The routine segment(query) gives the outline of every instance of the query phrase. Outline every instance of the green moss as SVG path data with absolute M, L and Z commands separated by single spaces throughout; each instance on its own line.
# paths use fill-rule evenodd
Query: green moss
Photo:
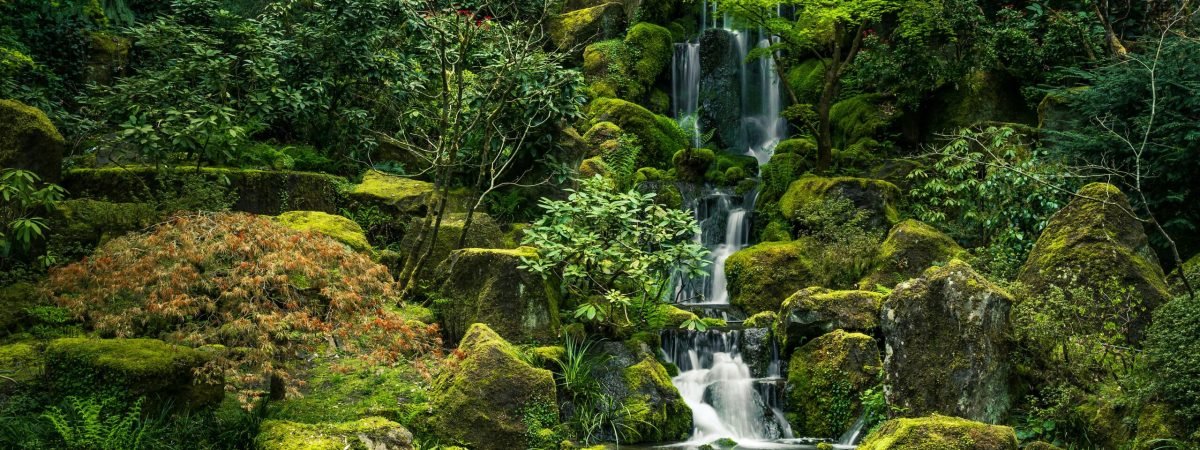
M 372 170 L 364 174 L 362 182 L 354 187 L 349 193 L 350 198 L 370 204 L 381 204 L 397 209 L 402 212 L 415 213 L 424 206 L 428 196 L 433 193 L 434 188 L 431 183 L 387 174 L 382 172 Z
M 793 354 L 788 367 L 788 416 L 799 435 L 815 437 L 836 438 L 852 426 L 854 422 L 862 413 L 861 394 L 880 383 L 878 373 L 882 365 L 875 340 L 867 335 L 836 330 L 807 343 Z
M 601 98 L 592 102 L 589 111 L 593 123 L 608 121 L 616 124 L 625 132 L 637 136 L 642 149 L 637 160 L 637 167 L 665 167 L 675 153 L 687 146 L 687 139 L 683 132 L 674 121 L 666 117 L 654 114 L 643 107 L 627 101 L 610 98 Z
M 874 221 L 878 223 L 894 224 L 900 220 L 897 205 L 901 195 L 899 188 L 887 181 L 863 178 L 843 177 L 828 178 L 808 175 L 792 182 L 779 202 L 780 213 L 786 218 L 795 219 L 798 211 L 807 204 L 838 196 L 848 198 L 859 208 L 871 212 Z
M 665 367 L 651 356 L 646 356 L 639 362 L 623 370 L 623 377 L 630 394 L 623 402 L 625 418 L 625 423 L 634 424 L 638 442 L 664 442 L 684 439 L 692 433 L 692 415 L 690 409 L 683 401 L 678 391 L 673 385 Z M 655 401 L 656 398 L 665 398 L 674 400 L 663 402 Z
M 194 370 L 207 364 L 214 356 L 209 352 L 170 344 L 155 339 L 112 339 L 64 338 L 51 341 L 46 348 L 46 372 L 53 386 L 61 392 L 73 392 L 106 389 L 125 395 L 138 396 L 145 395 L 170 398 L 177 406 L 198 407 L 217 403 L 223 396 L 222 386 L 198 382 L 194 378 Z
M 450 356 L 452 369 L 444 370 L 435 381 L 431 406 L 437 413 L 431 420 L 434 434 L 446 443 L 458 443 L 477 448 L 526 448 L 528 427 L 524 422 L 524 412 L 533 406 L 556 409 L 555 381 L 551 372 L 533 367 L 525 362 L 514 347 L 485 325 L 473 324 L 458 347 L 464 358 Z
M 618 139 L 622 132 L 621 128 L 611 122 L 599 122 L 591 126 L 583 136 L 584 141 L 592 148 L 593 152 L 590 156 L 595 156 L 600 155 L 599 149 L 602 144 L 609 141 L 614 141 Z
M 1018 446 L 1014 430 L 1009 427 L 992 425 L 951 417 L 933 415 L 928 417 L 895 419 L 887 422 L 865 439 L 858 448 L 862 450 L 1016 450 Z
M 731 302 L 751 314 L 767 311 L 777 311 L 785 299 L 797 290 L 813 284 L 812 263 L 805 254 L 806 245 L 801 241 L 789 242 L 765 242 L 742 250 L 730 256 L 725 263 Z
M 863 94 L 843 100 L 833 105 L 830 111 L 830 118 L 832 125 L 834 146 L 838 148 L 846 148 L 866 138 L 882 137 L 882 133 L 896 120 L 897 114 L 881 107 L 882 97 L 877 95 Z
M 18 101 L 0 99 L 0 167 L 26 169 L 36 173 L 48 182 L 57 182 L 61 173 L 62 158 L 65 147 L 65 140 L 48 118 L 41 110 Z
M 794 346 L 805 340 L 839 329 L 868 332 L 878 328 L 880 309 L 885 295 L 874 292 L 852 290 L 846 291 L 836 291 L 818 287 L 809 287 L 798 291 L 786 299 L 780 309 L 781 320 L 776 333 L 785 345 Z
M 683 181 L 696 182 L 700 182 L 704 181 L 706 173 L 713 164 L 716 158 L 712 150 L 704 148 L 688 148 L 677 151 L 672 157 L 672 160 L 677 178 Z
M 459 241 L 466 226 L 467 213 L 450 213 L 442 217 L 436 239 L 423 271 L 417 278 L 428 279 L 433 276 L 436 268 L 456 249 L 460 248 Z M 473 214 L 470 228 L 467 232 L 463 248 L 498 248 L 503 246 L 503 233 L 497 224 L 489 215 L 478 211 Z M 414 217 L 409 222 L 407 231 L 399 244 L 400 254 L 409 255 L 419 243 L 427 250 L 432 233 L 424 237 L 425 242 L 419 242 L 427 227 L 424 217 Z
M 812 167 L 816 159 L 799 153 L 776 153 L 767 164 L 763 166 L 761 172 L 762 186 L 759 199 L 760 205 L 768 205 L 777 202 L 787 191 L 792 182 L 799 178 Z
M 314 211 L 293 211 L 282 214 L 277 217 L 278 221 L 289 228 L 300 231 L 312 232 L 327 236 L 350 247 L 359 252 L 373 253 L 373 249 L 361 227 L 353 221 L 341 216 Z
M 484 323 L 508 340 L 521 343 L 540 342 L 557 342 L 561 325 L 558 291 L 542 277 L 520 268 L 523 259 L 536 259 L 538 255 L 533 247 L 522 247 L 517 249 L 494 249 L 470 248 L 453 251 L 438 270 L 437 279 L 441 280 L 439 292 L 441 298 L 434 306 L 448 335 L 452 338 L 460 337 L 473 323 Z
M 787 242 L 792 240 L 791 231 L 791 226 L 781 221 L 771 221 L 764 228 L 760 235 L 760 240 L 763 242 Z
M 776 146 L 775 155 L 786 154 L 791 154 L 806 158 L 811 158 L 815 159 L 815 154 L 817 149 L 817 145 L 814 139 L 810 137 L 805 137 L 801 138 L 793 138 L 782 141 Z
M 650 23 L 643 22 L 632 25 L 625 38 L 625 43 L 629 50 L 632 62 L 632 74 L 637 81 L 644 86 L 651 86 L 669 65 L 672 59 L 673 45 L 670 31 L 664 27 Z
M 402 426 L 381 417 L 369 417 L 357 421 L 340 423 L 307 424 L 276 420 L 267 420 L 262 423 L 259 434 L 255 440 L 255 447 L 260 450 L 367 450 L 412 448 L 412 434 Z
M 880 255 L 881 264 L 859 283 L 859 288 L 865 290 L 873 290 L 880 286 L 890 289 L 900 282 L 918 276 L 926 269 L 936 264 L 947 262 L 963 254 L 964 250 L 951 238 L 925 223 L 910 219 L 894 226 L 881 246 Z
M 751 316 L 742 323 L 747 328 L 774 328 L 778 317 L 777 313 L 773 311 L 764 311 Z
M 798 100 L 804 103 L 817 104 L 822 93 L 825 76 L 825 64 L 819 59 L 809 59 L 791 68 L 786 75 L 789 86 L 796 93 Z
M 659 314 L 665 317 L 665 326 L 669 328 L 677 328 L 687 321 L 698 319 L 698 318 L 694 313 L 679 308 L 670 304 L 663 304 L 659 306 L 660 312 Z
M 26 323 L 26 309 L 40 305 L 46 302 L 44 295 L 32 283 L 20 282 L 0 288 L 0 332 L 16 330 Z
M 329 422 L 347 422 L 374 416 L 379 416 L 416 430 L 424 430 L 429 414 L 429 386 L 424 377 L 412 365 L 380 366 L 364 360 L 352 359 L 322 359 L 303 375 L 306 383 L 302 390 L 303 396 L 270 403 L 270 415 L 273 419 L 310 424 Z
M 40 353 L 31 343 L 14 343 L 0 346 L 0 367 L 4 368 L 4 375 L 14 382 L 21 383 L 26 383 L 34 380 L 41 375 L 44 362 Z
M 567 12 L 554 18 L 549 21 L 548 33 L 552 41 L 561 49 L 568 50 L 578 46 L 587 44 L 593 37 L 610 35 L 621 25 L 622 7 L 620 3 L 613 2 Z
M 128 233 L 143 230 L 161 221 L 165 215 L 152 203 L 117 203 L 86 199 L 73 199 L 60 202 L 55 205 L 55 212 L 50 216 L 51 226 L 50 247 L 56 254 L 69 258 L 86 256 L 97 246 L 113 238 Z
M 629 50 L 623 40 L 613 39 L 595 43 L 587 46 L 584 50 L 583 70 L 589 96 L 594 99 L 605 98 L 640 98 L 644 93 L 644 87 L 633 78 L 631 65 L 628 59 Z

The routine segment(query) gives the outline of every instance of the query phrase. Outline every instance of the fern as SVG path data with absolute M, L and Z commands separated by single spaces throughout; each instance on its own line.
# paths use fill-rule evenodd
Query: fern
M 51 407 L 41 416 L 51 423 L 58 436 L 66 445 L 66 449 L 91 450 L 135 450 L 140 449 L 153 424 L 140 419 L 143 399 L 139 399 L 122 412 L 120 403 L 115 397 L 91 397 L 83 398 L 71 396 L 64 400 L 65 408 Z

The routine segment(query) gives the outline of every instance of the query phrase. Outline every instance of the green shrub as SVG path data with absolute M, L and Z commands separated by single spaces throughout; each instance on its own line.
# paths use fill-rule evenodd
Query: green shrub
M 1200 390 L 1196 390 L 1200 383 L 1200 300 L 1189 297 L 1180 297 L 1159 308 L 1154 315 L 1154 320 L 1148 332 L 1148 337 L 1145 348 L 1157 380 L 1157 389 L 1162 397 L 1175 406 L 1177 415 L 1190 423 L 1200 422 Z
M 73 450 L 136 450 L 147 447 L 148 436 L 156 423 L 142 420 L 142 400 L 138 400 L 126 408 L 114 397 L 67 397 L 64 402 L 65 408 L 50 407 L 42 416 L 52 423 L 55 431 L 64 444 L 63 448 Z

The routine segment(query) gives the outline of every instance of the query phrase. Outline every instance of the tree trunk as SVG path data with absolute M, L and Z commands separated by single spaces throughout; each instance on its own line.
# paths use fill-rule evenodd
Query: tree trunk
M 832 163 L 832 152 L 833 148 L 832 137 L 831 111 L 833 102 L 837 95 L 836 63 L 831 64 L 827 72 L 821 97 L 817 106 L 818 126 L 817 141 L 818 159 L 816 168 L 820 172 L 828 170 Z

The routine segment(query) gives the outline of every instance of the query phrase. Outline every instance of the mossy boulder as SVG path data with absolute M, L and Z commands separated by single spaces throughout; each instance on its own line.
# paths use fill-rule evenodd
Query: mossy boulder
M 881 246 L 878 266 L 857 285 L 864 290 L 873 290 L 881 286 L 890 289 L 900 282 L 916 277 L 935 264 L 947 262 L 965 252 L 953 239 L 929 225 L 919 221 L 908 219 L 894 226 L 888 234 Z
M 466 333 L 458 348 L 461 357 L 452 355 L 448 366 L 435 380 L 430 406 L 437 413 L 431 420 L 433 434 L 444 443 L 455 443 L 482 449 L 507 449 L 528 448 L 526 438 L 539 430 L 530 430 L 523 415 L 532 408 L 545 408 L 557 415 L 556 384 L 551 371 L 533 367 L 524 361 L 515 348 L 484 324 L 474 324 Z
M 440 297 L 434 305 L 444 327 L 451 340 L 456 340 L 474 323 L 483 323 L 510 342 L 527 343 L 539 342 L 546 343 L 558 341 L 560 322 L 557 290 L 551 286 L 540 276 L 520 268 L 523 259 L 537 259 L 537 251 L 530 247 L 522 247 L 514 250 L 469 248 L 457 250 L 451 253 L 438 269 L 438 278 L 441 282 Z
M 588 156 L 598 156 L 604 154 L 600 149 L 604 146 L 608 143 L 617 141 L 623 132 L 620 127 L 610 122 L 598 122 L 590 127 L 582 137 L 589 147 L 589 152 Z
M 1111 184 L 1093 183 L 1082 188 L 1071 202 L 1051 218 L 1031 252 L 1017 279 L 1033 292 L 1044 293 L 1054 289 L 1060 289 L 1069 301 L 1084 309 L 1114 308 L 1106 298 L 1114 293 L 1112 289 L 1131 289 L 1141 304 L 1141 312 L 1134 318 L 1134 328 L 1128 337 L 1136 342 L 1140 339 L 1154 309 L 1172 298 L 1162 270 L 1149 244 L 1141 222 L 1127 213 L 1131 207 L 1125 195 Z
M 844 177 L 829 178 L 807 175 L 791 183 L 779 202 L 780 213 L 786 218 L 794 221 L 798 219 L 798 212 L 805 206 L 815 202 L 827 201 L 840 197 L 850 200 L 856 207 L 870 212 L 869 225 L 881 228 L 889 227 L 899 221 L 897 205 L 901 197 L 901 192 L 896 186 L 886 181 L 862 178 Z
M 765 311 L 752 315 L 743 322 L 743 326 L 747 328 L 763 328 L 774 329 L 779 315 L 773 311 Z
M 412 365 L 381 366 L 362 359 L 344 358 L 320 358 L 301 374 L 305 382 L 300 396 L 274 401 L 269 404 L 269 415 L 272 419 L 311 424 L 350 422 L 376 416 L 398 423 L 412 430 L 424 431 L 431 416 L 428 403 L 430 386 L 425 377 Z
M 552 42 L 560 49 L 569 51 L 576 50 L 594 42 L 612 37 L 619 33 L 623 28 L 625 21 L 624 9 L 620 2 L 607 2 L 601 4 L 563 13 L 549 21 L 548 34 Z
M 677 151 L 672 158 L 672 162 L 679 180 L 684 181 L 702 183 L 705 179 L 705 175 L 713 165 L 716 159 L 713 151 L 705 148 L 690 148 Z
M 1014 430 L 1010 427 L 984 424 L 954 417 L 932 415 L 927 417 L 894 419 L 885 423 L 867 437 L 859 446 L 859 450 L 1018 450 L 1018 443 Z
M 875 94 L 861 94 L 835 103 L 830 110 L 830 116 L 833 145 L 837 148 L 845 149 L 854 145 L 865 139 L 882 139 L 884 132 L 900 117 L 899 109 L 893 105 L 889 105 L 887 99 L 883 96 Z
M 466 225 L 467 213 L 450 213 L 442 217 L 436 238 L 433 242 L 432 252 L 426 261 L 424 271 L 417 277 L 427 279 L 435 274 L 435 270 L 450 254 L 454 250 L 459 248 L 459 240 Z M 478 211 L 473 214 L 470 227 L 467 232 L 463 248 L 500 248 L 503 244 L 504 234 L 496 223 L 489 215 Z M 399 245 L 400 252 L 406 259 L 419 244 L 425 249 L 430 245 L 430 240 L 435 236 L 426 232 L 427 226 L 424 217 L 415 217 L 410 220 L 406 232 Z
M 989 423 L 997 423 L 1005 418 L 1010 402 L 1008 389 L 1009 357 L 1008 353 L 1009 313 L 1013 299 L 1009 293 L 989 281 L 961 260 L 953 260 L 944 266 L 930 268 L 920 277 L 899 284 L 884 301 L 881 317 L 881 326 L 886 345 L 885 373 L 889 387 L 887 401 L 908 416 L 920 416 L 932 413 L 948 414 Z
M 58 255 L 69 258 L 76 258 L 86 256 L 97 246 L 113 238 L 132 232 L 140 231 L 160 222 L 164 217 L 164 213 L 160 211 L 151 203 L 118 203 L 89 199 L 73 199 L 62 201 L 56 204 L 54 210 L 50 215 L 51 227 L 49 242 L 50 249 Z
M 350 199 L 364 205 L 370 205 L 378 207 L 386 211 L 410 216 L 423 215 L 427 206 L 429 196 L 434 193 L 434 184 L 409 178 L 396 176 L 373 170 L 364 174 L 362 182 L 351 189 L 347 195 Z
M 659 314 L 663 316 L 665 321 L 664 326 L 670 328 L 677 328 L 689 320 L 695 320 L 699 318 L 695 313 L 682 309 L 670 304 L 663 304 L 659 306 Z
M 788 348 L 798 346 L 811 339 L 839 329 L 843 330 L 871 333 L 879 328 L 879 314 L 884 295 L 875 292 L 863 291 L 835 291 L 820 287 L 810 287 L 798 291 L 784 301 L 779 313 L 778 328 L 776 333 Z
M 667 28 L 647 22 L 639 22 L 630 27 L 625 37 L 625 43 L 630 52 L 631 60 L 631 75 L 643 86 L 649 87 L 653 85 L 670 65 L 674 48 L 671 33 Z M 644 3 L 652 3 L 656 0 L 648 0 Z
M 259 434 L 255 439 L 255 448 L 259 450 L 410 450 L 414 448 L 412 433 L 399 424 L 380 417 L 368 417 L 354 422 L 309 424 L 278 420 L 266 420 L 261 425 Z
M 684 133 L 672 119 L 656 114 L 637 104 L 623 100 L 611 98 L 600 98 L 591 103 L 589 110 L 592 123 L 611 122 L 617 125 L 625 132 L 637 136 L 642 149 L 636 159 L 636 167 L 666 167 L 674 154 L 687 146 L 688 140 Z
M 214 405 L 220 402 L 224 394 L 223 385 L 197 378 L 194 372 L 209 363 L 214 355 L 208 351 L 180 346 L 153 339 L 119 339 L 64 338 L 51 341 L 45 351 L 45 371 L 51 386 L 61 392 L 81 393 L 90 390 L 115 393 L 133 397 L 148 396 L 154 401 L 168 401 L 176 407 L 195 408 Z
M 789 87 L 795 91 L 798 100 L 802 102 L 815 105 L 819 102 L 825 79 L 827 60 L 813 59 L 806 60 L 788 70 L 786 75 Z
M 130 51 L 132 47 L 131 39 L 106 32 L 96 31 L 89 34 L 91 47 L 88 57 L 86 75 L 87 81 L 102 84 L 108 84 L 128 65 Z
M 778 311 L 783 302 L 792 294 L 802 288 L 821 284 L 813 273 L 811 257 L 805 254 L 807 247 L 802 240 L 787 242 L 764 242 L 736 252 L 726 260 L 726 272 L 728 289 L 731 303 L 742 308 L 746 313 L 751 315 L 766 311 Z
M 44 364 L 44 360 L 40 351 L 34 344 L 26 342 L 19 342 L 0 346 L 0 367 L 0 371 L 9 381 L 20 384 L 33 382 L 41 375 Z M 0 386 L 1 393 L 6 386 Z
M 880 383 L 879 374 L 881 364 L 879 351 L 874 339 L 864 334 L 837 330 L 812 340 L 794 352 L 788 366 L 787 402 L 788 406 L 787 416 L 797 434 L 809 437 L 837 438 L 852 426 L 862 413 L 861 394 Z
M 685 440 L 693 431 L 692 412 L 672 383 L 666 368 L 656 359 L 650 346 L 637 339 L 624 342 L 606 342 L 599 344 L 599 353 L 605 355 L 605 361 L 593 370 L 603 393 L 612 398 L 616 405 L 624 405 L 621 420 L 632 427 L 620 441 L 627 443 L 655 443 Z M 602 432 L 600 438 L 607 441 L 615 441 L 617 437 L 610 430 Z M 572 405 L 577 408 L 591 405 Z
M 293 211 L 282 214 L 277 217 L 278 221 L 289 228 L 300 231 L 312 232 L 326 236 L 344 244 L 356 251 L 368 253 L 374 253 L 373 249 L 360 225 L 345 217 L 317 211 Z
M 26 282 L 18 282 L 0 288 L 0 335 L 21 328 L 26 320 L 26 310 L 45 303 L 46 299 L 42 293 L 34 284 Z
M 63 137 L 41 110 L 15 100 L 0 99 L 0 167 L 22 169 L 37 173 L 45 182 L 56 183 L 61 177 L 61 165 L 66 145 Z

